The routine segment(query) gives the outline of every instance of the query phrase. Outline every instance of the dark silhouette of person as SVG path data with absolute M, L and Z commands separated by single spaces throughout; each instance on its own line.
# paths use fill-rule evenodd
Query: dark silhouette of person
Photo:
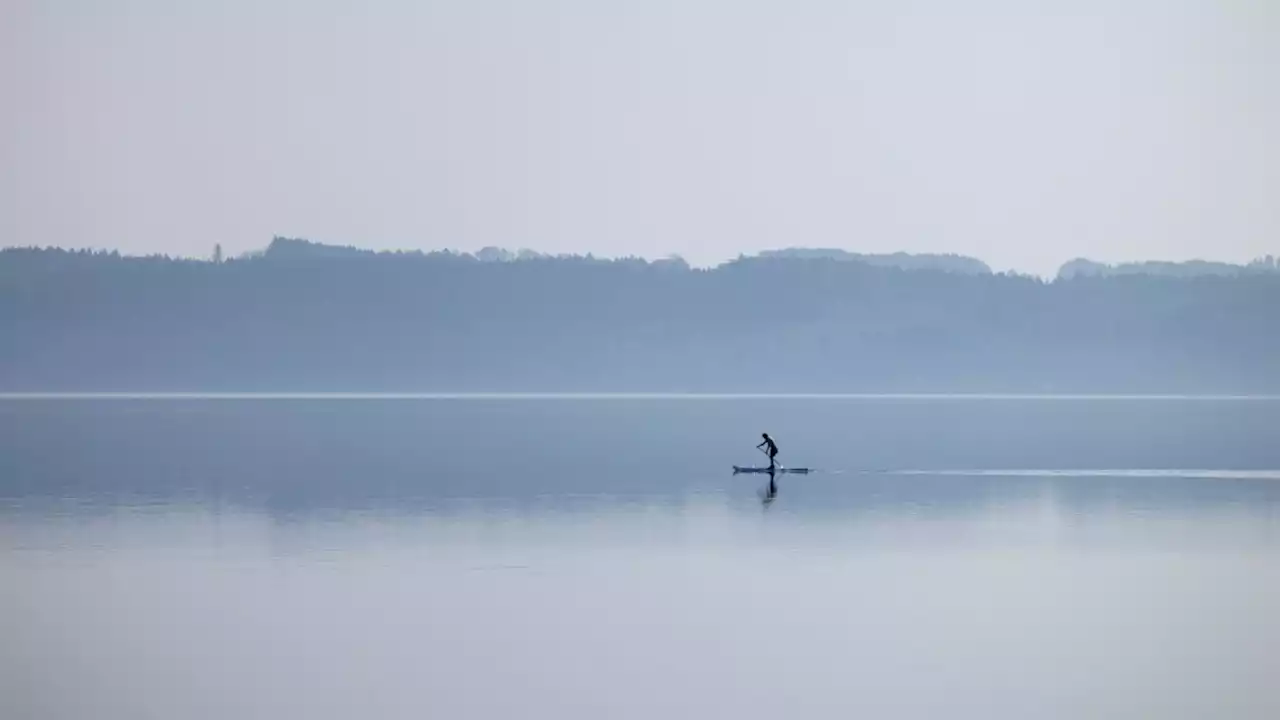
M 778 453 L 778 449 L 777 445 L 771 437 L 766 433 L 762 433 L 763 441 L 755 447 L 760 448 L 767 447 L 766 451 L 770 460 L 770 471 L 774 470 L 775 466 L 775 457 Z

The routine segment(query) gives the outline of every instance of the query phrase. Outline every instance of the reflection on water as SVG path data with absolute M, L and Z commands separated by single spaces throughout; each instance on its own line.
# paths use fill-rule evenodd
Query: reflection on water
M 1280 693 L 1273 680 L 1280 623 L 1280 402 L 938 402 L 892 399 L 683 401 L 651 399 L 590 402 L 546 400 L 297 400 L 0 401 L 0 696 L 0 718 L 269 717 L 779 717 L 1279 717 Z M 762 429 L 777 437 L 788 461 L 820 469 L 809 476 L 778 476 L 778 497 L 761 504 L 765 476 L 732 476 Z

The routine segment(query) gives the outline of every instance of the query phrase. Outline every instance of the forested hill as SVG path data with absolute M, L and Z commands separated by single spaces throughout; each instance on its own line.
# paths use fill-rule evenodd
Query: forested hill
M 977 259 L 958 255 L 920 254 L 911 254 L 900 252 L 889 254 L 870 254 L 854 253 L 840 249 L 804 248 L 789 248 L 762 252 L 759 256 L 767 258 L 818 259 L 827 258 L 836 260 L 855 261 L 877 266 L 894 267 L 910 270 L 919 269 L 928 269 L 969 274 L 991 274 L 991 269 L 987 264 Z
M 1143 274 L 1062 278 L 1049 282 L 1011 275 L 893 267 L 830 257 L 747 257 L 710 269 L 693 269 L 677 259 L 657 262 L 489 253 L 498 260 L 448 253 L 376 253 L 278 239 L 265 253 L 220 262 L 126 257 L 114 254 L 23 249 L 0 251 L 0 391 L 658 391 L 1280 393 L 1280 277 L 1273 273 L 1183 278 Z

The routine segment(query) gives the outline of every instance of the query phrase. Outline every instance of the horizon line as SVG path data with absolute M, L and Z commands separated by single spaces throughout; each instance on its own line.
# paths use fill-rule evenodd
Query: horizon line
M 978 400 L 1127 401 L 1248 401 L 1279 402 L 1280 394 L 1100 393 L 974 393 L 918 392 L 874 393 L 764 392 L 760 393 L 706 392 L 348 392 L 270 392 L 236 391 L 214 392 L 186 391 L 150 392 L 101 391 L 95 392 L 0 392 L 0 401 L 53 400 L 666 400 Z
M 650 264 L 678 259 L 691 268 L 712 270 L 746 258 L 771 259 L 768 254 L 795 251 L 831 251 L 882 259 L 900 254 L 911 257 L 941 257 L 975 261 L 984 264 L 992 275 L 1016 275 L 1050 280 L 1058 277 L 1065 265 L 1080 261 L 1090 262 L 1111 269 L 1118 269 L 1128 265 L 1157 264 L 1184 265 L 1198 263 L 1227 265 L 1245 269 L 1253 263 L 1274 257 L 1266 253 L 1246 260 L 1215 258 L 1199 255 L 1174 259 L 1160 258 L 1097 260 L 1083 255 L 1075 255 L 1056 263 L 1051 271 L 1042 272 L 995 264 L 977 255 L 958 251 L 919 250 L 867 251 L 839 246 L 795 245 L 772 247 L 749 252 L 740 250 L 735 256 L 723 256 L 719 261 L 693 262 L 677 251 L 660 256 L 649 256 L 634 254 L 599 254 L 594 251 L 550 253 L 527 247 L 514 248 L 496 245 L 489 245 L 471 250 L 453 247 L 421 248 L 393 248 L 274 235 L 272 241 L 263 246 L 225 257 L 223 261 L 252 259 L 264 252 L 277 240 L 299 241 L 319 246 L 375 254 L 430 254 L 434 253 L 476 257 L 486 250 L 494 249 L 516 255 L 523 252 L 533 253 L 537 259 L 591 259 L 607 261 L 641 260 Z M 0 244 L 0 250 L 57 250 L 69 252 L 118 253 L 120 257 L 143 259 L 161 257 L 179 260 L 212 262 L 211 256 L 157 251 L 145 254 L 130 253 L 102 246 L 16 245 Z M 495 262 L 516 262 L 521 258 L 514 258 Z

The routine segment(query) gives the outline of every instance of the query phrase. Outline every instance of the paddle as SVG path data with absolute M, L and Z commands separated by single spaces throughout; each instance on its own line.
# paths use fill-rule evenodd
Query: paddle
M 774 457 L 771 461 L 773 465 L 776 465 L 777 469 L 782 469 L 782 464 L 775 459 Z M 758 450 L 768 458 L 768 452 L 762 448 L 757 446 Z

